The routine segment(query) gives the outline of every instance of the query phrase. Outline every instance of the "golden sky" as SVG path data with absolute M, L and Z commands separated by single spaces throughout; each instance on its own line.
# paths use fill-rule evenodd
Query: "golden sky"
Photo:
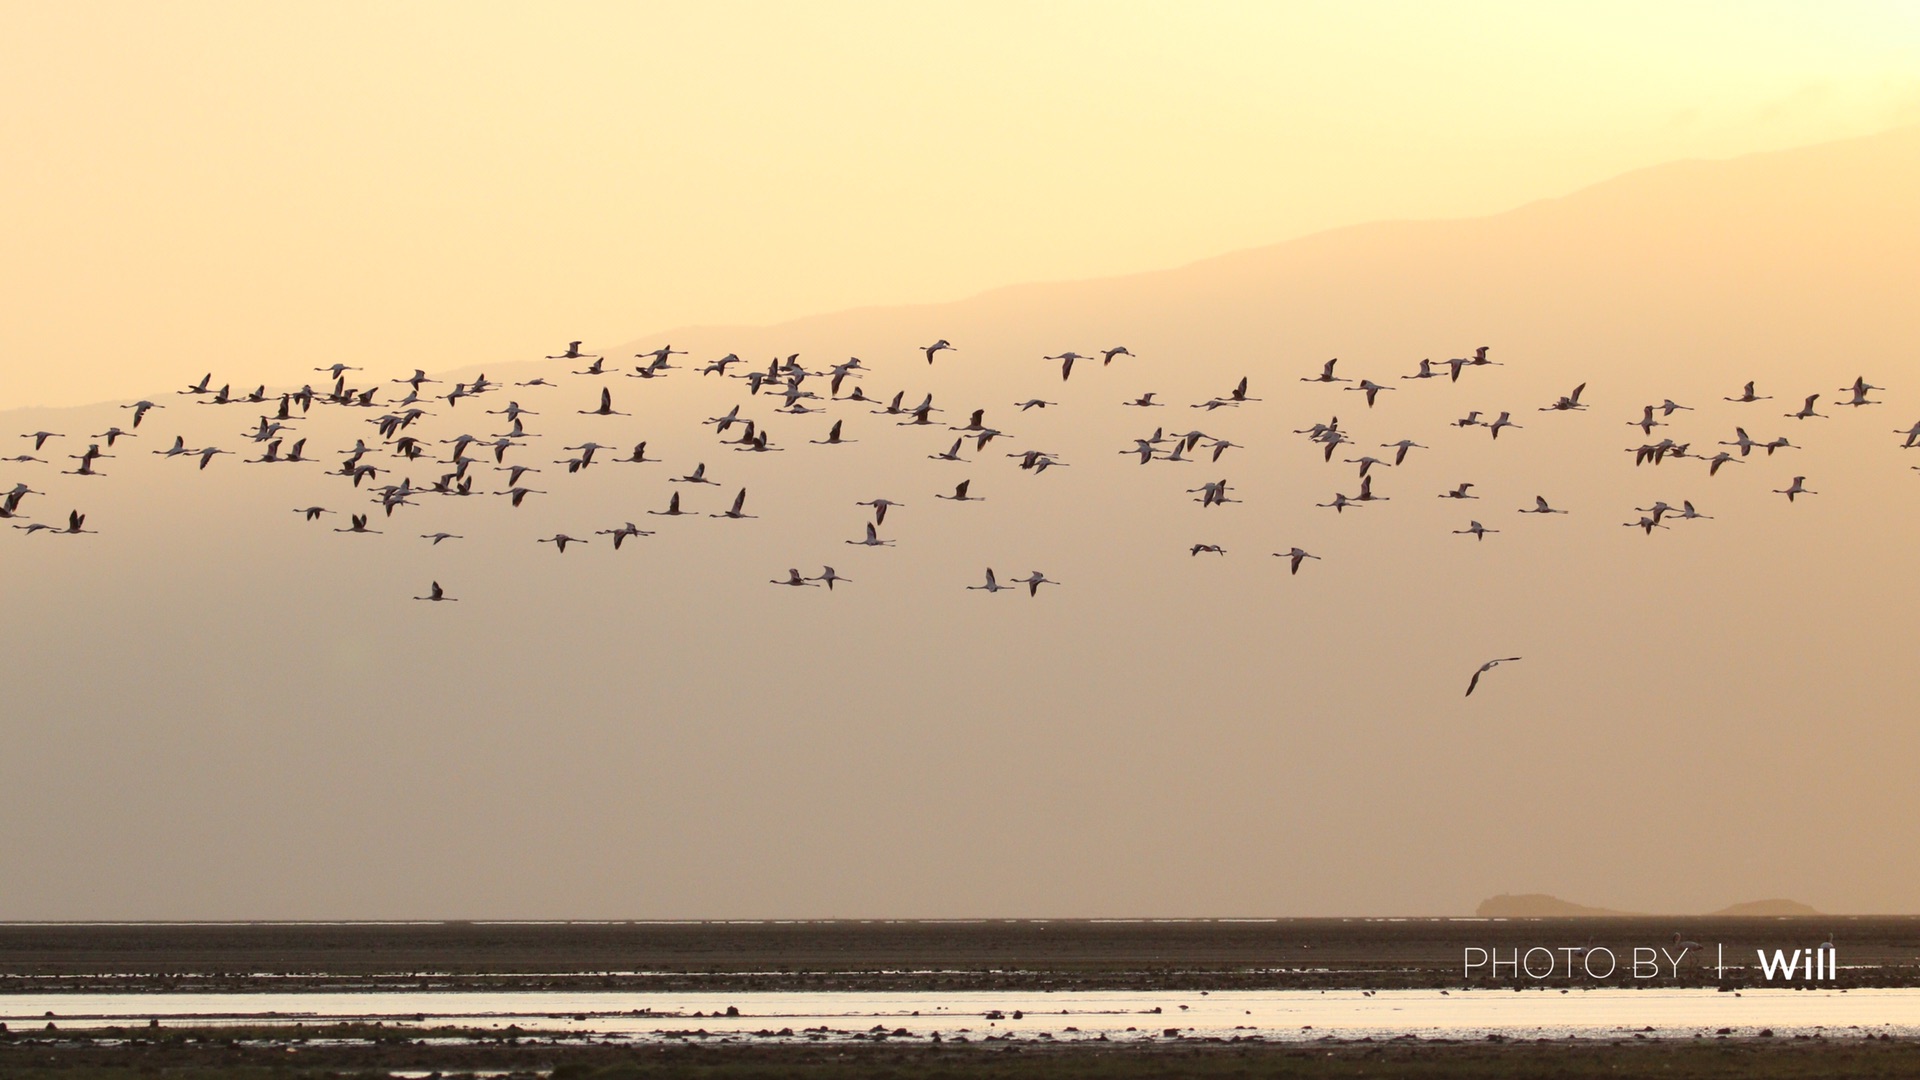
M 1322 5 L 912 5 L 0 4 L 0 440 L 58 430 L 38 462 L 4 462 L 36 525 L 84 511 L 90 536 L 0 532 L 0 820 L 41 823 L 0 833 L 0 917 L 652 917 L 1465 913 L 1491 893 L 1546 891 L 1623 910 L 1698 911 L 1779 895 L 1838 912 L 1914 911 L 1920 800 L 1910 781 L 1920 672 L 1907 657 L 1916 452 L 1894 434 L 1920 416 L 1912 256 L 1920 241 L 1920 8 L 1888 4 Z M 381 387 L 416 367 L 524 382 L 485 401 L 433 405 L 421 438 L 497 432 L 505 397 L 540 414 L 514 456 L 545 493 L 512 510 L 485 461 L 474 499 L 429 498 L 352 537 L 334 531 L 373 503 L 334 470 L 371 412 L 324 407 L 294 422 L 311 460 L 277 467 L 155 457 L 172 438 L 246 452 L 255 407 L 205 408 L 170 392 L 191 380 L 295 386 L 337 359 Z M 802 417 L 691 366 L 724 353 L 866 359 L 871 397 L 939 395 L 936 431 L 844 402 Z M 1798 446 L 1710 473 L 1695 459 L 1636 469 L 1634 417 L 1665 396 L 1690 406 L 1660 432 L 1712 449 L 1742 426 Z M 1320 505 L 1358 479 L 1293 433 L 1334 414 L 1364 450 L 1412 437 L 1430 449 L 1378 472 L 1382 503 L 1339 514 Z M 536 359 L 579 337 L 617 362 L 671 330 L 683 366 L 666 382 L 572 374 L 578 361 Z M 1220 463 L 1139 466 L 1125 449 L 1160 423 L 1233 440 Z M 165 405 L 89 477 L 69 457 L 131 416 L 110 403 L 146 393 Z M 781 452 L 743 453 L 697 422 L 740 405 Z M 974 407 L 1008 437 L 958 463 L 932 459 Z M 1393 388 L 1378 402 L 1303 379 L 1330 357 Z M 562 456 L 588 438 L 659 460 L 566 473 Z M 1500 363 L 1453 382 L 1400 377 L 1484 343 Z M 967 591 L 987 566 L 1064 582 L 1034 597 Z M 1043 354 L 1123 345 L 1136 355 L 1061 377 Z M 875 494 L 901 501 L 884 549 L 855 546 Z M 1656 499 L 1709 516 L 1646 535 L 1625 525 Z M 446 465 L 381 451 L 381 480 L 431 483 Z M 832 561 L 849 583 L 832 592 L 767 583 Z M 1523 427 L 1496 441 L 1453 420 L 1508 409 Z M 1879 408 L 1838 406 L 1856 375 L 1886 386 Z M 1063 469 L 1022 474 L 1002 449 L 1063 454 Z M 626 519 L 659 531 L 614 553 L 600 531 Z M 1194 506 L 1195 484 L 1232 479 L 1233 507 Z M 1198 411 L 1245 376 L 1259 402 Z M 1295 576 L 1270 554 L 1297 545 L 1323 557 Z M 1510 654 L 1479 695 L 1460 697 L 1475 666 Z M 562 530 L 592 542 L 561 557 L 535 540 Z M 1539 411 L 1583 382 L 1590 412 Z M 744 487 L 751 521 L 709 518 Z M 961 348 L 932 365 L 915 348 L 940 336 Z M 671 482 L 704 461 L 724 487 Z M 1434 496 L 1465 481 L 1485 497 L 1464 506 Z M 1818 494 L 1789 504 L 1778 492 L 1800 474 Z M 985 503 L 936 501 L 964 478 Z M 679 489 L 693 516 L 650 517 Z M 581 415 L 609 387 L 620 417 Z M 1828 418 L 1783 415 L 1817 392 Z M 850 446 L 811 446 L 844 417 Z M 1537 494 L 1570 514 L 1520 517 Z M 436 580 L 460 603 L 413 603 Z M 1766 402 L 1726 401 L 1753 378 Z
M 1351 222 L 1489 213 L 1649 164 L 1818 142 L 1920 120 L 1920 8 L 1901 3 L 1391 4 L 910 4 L 34 3 L 0 1 L 0 225 L 8 239 L 0 287 L 0 406 L 77 403 L 151 392 L 214 366 L 238 381 L 283 381 L 334 360 L 436 368 L 525 358 L 576 337 L 603 342 L 688 324 L 754 324 L 858 305 L 949 299 L 1015 281 L 1076 279 L 1168 266 Z

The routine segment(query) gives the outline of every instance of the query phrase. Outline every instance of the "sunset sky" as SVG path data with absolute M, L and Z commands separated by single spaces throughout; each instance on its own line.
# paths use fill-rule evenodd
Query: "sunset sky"
M 1638 166 L 1819 142 L 1920 120 L 1920 9 L 1906 3 L 1270 4 L 475 4 L 5 3 L 0 8 L 0 217 L 9 255 L 0 271 L 0 406 L 70 404 L 152 392 L 216 366 L 238 381 L 286 381 L 333 360 L 437 368 L 526 358 L 577 337 L 602 342 L 693 324 L 755 324 L 860 305 L 951 299 L 1012 282 L 1074 279 L 1159 268 L 1354 222 L 1483 214 L 1569 191 Z
M 1464 914 L 1490 894 L 1544 892 L 1622 910 L 1682 913 L 1783 895 L 1831 912 L 1920 911 L 1920 804 L 1909 622 L 1920 451 L 1900 444 L 1920 413 L 1913 255 L 1920 243 L 1920 8 L 1899 4 L 804 4 L 798 5 L 0 4 L 0 460 L 0 492 L 30 486 L 0 547 L 0 918 L 625 918 Z M 727 353 L 824 365 L 859 355 L 870 399 L 939 397 L 925 426 L 822 394 L 808 416 L 695 367 Z M 295 388 L 338 360 L 380 401 L 288 415 L 307 461 L 249 465 L 260 407 L 180 396 L 189 381 Z M 413 369 L 505 384 L 484 400 L 427 400 L 418 460 L 375 444 L 366 487 L 339 470 Z M 459 435 L 500 436 L 506 398 L 535 413 L 512 449 L 472 451 L 473 498 L 420 495 L 384 516 L 375 485 L 442 479 Z M 615 360 L 669 343 L 687 353 L 662 381 L 545 358 L 574 338 Z M 1127 449 L 1161 425 L 1234 443 L 1219 461 L 1140 464 Z M 1381 501 L 1338 513 L 1325 504 L 1358 488 L 1354 457 L 1404 438 L 1422 448 L 1370 474 Z M 142 394 L 164 405 L 85 476 L 74 462 Z M 720 444 L 707 421 L 737 406 L 777 453 Z M 1708 470 L 1701 460 L 1743 429 L 1792 444 Z M 1496 366 L 1412 382 L 1413 365 L 1486 345 Z M 1387 386 L 1376 403 L 1310 377 L 1328 359 Z M 1036 596 L 975 591 L 986 567 L 1058 581 Z M 1006 438 L 941 459 L 973 408 Z M 1133 354 L 1062 377 L 1048 354 L 1119 346 Z M 1697 456 L 1638 468 L 1631 450 L 1670 434 Z M 1701 514 L 1644 534 L 1633 519 L 1655 500 Z M 1333 416 L 1352 440 L 1338 457 L 1297 434 Z M 848 582 L 834 590 L 769 585 L 828 563 Z M 541 468 L 516 510 L 495 461 Z M 898 502 L 875 547 L 859 543 L 875 495 Z M 208 463 L 154 455 L 174 439 L 226 450 Z M 1456 422 L 1471 409 L 1519 421 L 1503 438 Z M 1644 434 L 1632 422 L 1666 397 L 1687 407 Z M 627 520 L 658 532 L 614 551 L 604 531 Z M 1197 484 L 1230 479 L 1233 505 L 1196 506 Z M 1473 698 L 1461 689 L 1485 659 L 1514 655 Z M 1061 469 L 1022 473 L 1018 450 L 1058 454 Z M 1854 378 L 1876 383 L 1874 407 L 1844 405 Z M 353 513 L 372 513 L 375 535 L 338 536 Z M 586 441 L 606 448 L 591 469 L 565 467 Z M 1589 411 L 1543 409 L 1579 385 Z M 752 519 L 715 520 L 738 490 Z M 1206 410 L 1242 378 L 1250 400 Z M 1274 552 L 1318 554 L 1295 576 Z M 436 581 L 459 602 L 414 603 Z M 965 479 L 982 502 L 939 500 Z M 674 482 L 708 464 L 717 487 Z M 1568 513 L 1522 517 L 1537 496 Z M 1436 497 L 1470 481 L 1480 502 Z M 1821 416 L 1786 418 L 1811 393 Z

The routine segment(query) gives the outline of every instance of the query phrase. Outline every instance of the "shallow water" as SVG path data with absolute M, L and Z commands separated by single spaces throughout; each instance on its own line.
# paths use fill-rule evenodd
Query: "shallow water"
M 1920 989 L 1786 990 L 1614 989 L 1587 990 L 1222 991 L 926 992 L 754 992 L 750 993 L 492 992 L 33 994 L 0 996 L 0 1020 L 18 1033 L 44 1027 L 87 1028 L 148 1023 L 209 1025 L 371 1022 L 584 1034 L 641 1042 L 688 1038 L 730 1041 L 849 1039 L 880 1033 L 907 1039 L 1009 1037 L 1063 1041 L 1168 1038 L 1256 1038 L 1287 1041 L 1397 1037 L 1446 1038 L 1692 1037 L 1732 1029 L 1732 1034 L 1920 1035 Z

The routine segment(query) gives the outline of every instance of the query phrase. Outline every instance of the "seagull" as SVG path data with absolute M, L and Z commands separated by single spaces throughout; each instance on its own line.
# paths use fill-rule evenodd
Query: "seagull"
M 572 537 L 563 533 L 557 533 L 553 538 L 540 538 L 535 542 L 544 543 L 554 543 L 559 553 L 563 555 L 568 543 L 588 544 L 588 541 Z
M 1536 503 L 1533 509 L 1522 509 L 1517 512 L 1524 513 L 1551 514 L 1567 514 L 1567 511 L 1552 508 L 1543 496 L 1536 495 Z
M 854 545 L 865 546 L 892 546 L 896 541 L 882 540 L 877 537 L 877 529 L 875 523 L 867 523 L 865 527 L 866 533 L 864 540 L 847 540 L 843 543 Z
M 738 492 L 730 509 L 720 514 L 711 514 L 710 517 L 719 518 L 723 517 L 733 519 L 750 519 L 756 517 L 755 515 L 747 515 L 742 512 L 747 490 L 743 487 Z M 675 496 L 677 506 L 677 492 Z
M 1805 488 L 1803 483 L 1805 476 L 1795 476 L 1789 489 L 1773 489 L 1775 493 L 1785 494 L 1791 503 L 1797 494 L 1817 494 L 1819 493 Z
M 1471 696 L 1479 681 L 1481 676 L 1495 667 L 1502 663 L 1518 661 L 1522 657 L 1508 657 L 1489 660 L 1478 668 L 1470 680 L 1465 696 Z
M 1309 558 L 1320 560 L 1319 556 L 1311 554 L 1296 546 L 1284 553 L 1278 552 L 1272 553 L 1274 557 L 1288 558 L 1290 562 L 1290 574 L 1296 575 L 1303 561 Z
M 982 590 L 987 591 L 991 594 L 1000 591 L 1011 589 L 1015 586 L 997 583 L 994 572 L 989 566 L 985 573 L 985 584 L 978 586 L 971 586 L 965 587 L 970 591 Z
M 1476 520 L 1472 520 L 1466 530 L 1452 530 L 1455 535 L 1467 534 L 1474 535 L 1477 541 L 1483 541 L 1486 534 L 1499 532 L 1499 530 L 1489 529 Z
M 457 598 L 446 596 L 440 583 L 436 581 L 431 583 L 429 596 L 416 596 L 411 599 L 437 602 L 444 601 L 457 602 Z
M 1745 384 L 1741 397 L 1726 397 L 1722 400 L 1740 403 L 1749 403 L 1762 400 L 1771 400 L 1771 396 L 1759 396 L 1755 394 L 1755 381 L 1749 381 Z
M 836 582 L 852 582 L 852 580 L 837 574 L 834 568 L 830 566 L 823 566 L 822 574 L 807 581 L 824 583 L 831 592 Z
M 796 568 L 789 568 L 789 579 L 769 579 L 770 583 L 788 586 L 814 586 L 816 582 L 803 578 Z
M 921 347 L 930 366 L 934 361 L 934 357 L 937 352 L 944 350 L 957 351 L 947 340 L 943 338 L 928 346 Z
M 970 480 L 965 480 L 956 485 L 955 492 L 952 496 L 937 494 L 933 497 L 950 501 L 984 501 L 984 497 L 973 497 L 968 494 Z
M 421 538 L 430 540 L 433 546 L 438 546 L 443 540 L 452 539 L 463 539 L 464 537 L 459 535 L 447 533 L 443 531 L 430 534 L 421 534 Z

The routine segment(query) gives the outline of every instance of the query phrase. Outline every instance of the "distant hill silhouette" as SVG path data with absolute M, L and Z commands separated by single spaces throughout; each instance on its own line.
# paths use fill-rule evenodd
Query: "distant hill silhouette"
M 1636 913 L 1577 904 L 1546 894 L 1500 894 L 1483 901 L 1477 908 L 1475 914 L 1480 917 L 1495 918 L 1582 917 L 1628 916 Z
M 1816 916 L 1823 913 L 1806 904 L 1786 899 L 1770 899 L 1734 904 L 1708 914 L 1713 916 L 1750 917 Z
M 1645 914 L 1577 904 L 1548 894 L 1499 894 L 1481 902 L 1475 910 L 1476 916 L 1484 918 L 1626 917 Z M 1774 917 L 1816 916 L 1823 914 L 1809 905 L 1786 899 L 1771 899 L 1734 904 L 1705 914 L 1710 917 Z

